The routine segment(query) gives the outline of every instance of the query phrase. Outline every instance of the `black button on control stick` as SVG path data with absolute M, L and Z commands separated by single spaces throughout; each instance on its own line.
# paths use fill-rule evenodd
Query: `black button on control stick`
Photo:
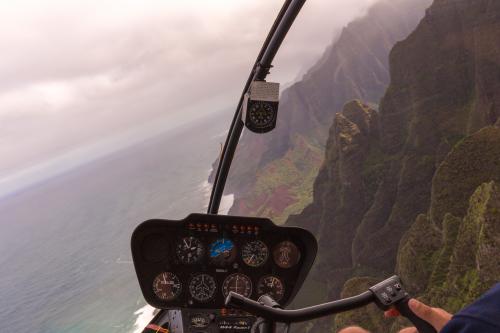
M 435 329 L 430 324 L 414 314 L 409 307 L 408 304 L 410 297 L 407 292 L 403 289 L 399 276 L 394 276 L 368 289 L 375 295 L 375 302 L 379 308 L 385 311 L 394 306 L 404 317 L 408 318 L 417 329 L 419 333 L 437 333 Z

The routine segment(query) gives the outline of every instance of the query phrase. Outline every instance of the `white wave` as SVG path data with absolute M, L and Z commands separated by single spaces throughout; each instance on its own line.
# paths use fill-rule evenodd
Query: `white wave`
M 147 305 L 134 312 L 134 315 L 137 315 L 137 317 L 136 321 L 135 321 L 132 333 L 141 333 L 154 317 L 155 313 L 155 308 L 149 305 Z
M 131 260 L 124 260 L 119 257 L 120 258 L 116 259 L 115 263 L 118 264 L 133 264 L 133 261 Z
M 199 189 L 202 194 L 203 192 L 203 194 L 205 201 L 203 209 L 205 210 L 209 209 L 208 208 L 211 192 L 212 188 L 212 184 L 209 183 L 208 180 L 206 180 L 201 184 L 199 185 Z M 209 175 L 211 172 L 210 170 L 210 172 Z
M 234 194 L 227 194 L 222 196 L 220 205 L 219 210 L 219 214 L 222 215 L 227 215 L 234 202 Z M 203 194 L 205 198 L 204 210 L 207 210 L 208 208 L 210 198 L 212 189 L 212 184 L 209 183 L 206 179 L 201 185 L 200 183 L 199 189 Z M 210 170 L 209 174 L 211 174 L 212 170 Z
M 223 215 L 227 215 L 230 209 L 233 205 L 234 201 L 234 194 L 227 194 L 229 195 L 224 195 L 221 200 L 219 211 L 219 214 Z

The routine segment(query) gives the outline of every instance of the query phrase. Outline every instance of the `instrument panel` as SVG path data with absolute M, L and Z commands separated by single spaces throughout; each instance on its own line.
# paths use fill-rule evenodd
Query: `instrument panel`
M 317 246 L 315 238 L 307 231 L 299 228 L 276 226 L 270 219 L 198 214 L 192 214 L 183 220 L 149 220 L 138 226 L 132 235 L 132 253 L 135 267 L 143 295 L 150 305 L 163 309 L 180 309 L 184 308 L 203 309 L 224 309 L 224 301 L 228 294 L 232 291 L 256 300 L 262 295 L 268 294 L 283 306 L 287 305 L 293 298 L 302 284 L 316 256 Z

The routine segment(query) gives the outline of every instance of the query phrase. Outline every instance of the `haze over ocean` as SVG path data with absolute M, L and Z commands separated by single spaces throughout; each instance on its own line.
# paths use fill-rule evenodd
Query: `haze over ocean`
M 206 181 L 212 162 L 218 154 L 229 123 L 228 113 L 220 112 L 179 129 L 173 130 L 142 143 L 87 164 L 11 196 L 0 200 L 0 313 L 1 331 L 6 333 L 23 332 L 58 333 L 69 332 L 133 332 L 138 313 L 134 315 L 145 304 L 136 279 L 130 252 L 130 237 L 133 230 L 140 222 L 153 218 L 181 219 L 191 212 L 206 212 Z

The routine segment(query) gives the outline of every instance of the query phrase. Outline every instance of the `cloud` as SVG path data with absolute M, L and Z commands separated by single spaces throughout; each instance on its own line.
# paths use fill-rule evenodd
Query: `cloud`
M 157 118 L 181 112 L 195 103 L 205 110 L 217 110 L 234 106 L 265 36 L 283 2 L 263 0 L 187 0 L 183 1 L 163 0 L 100 0 L 74 1 L 52 0 L 39 0 L 0 1 L 0 48 L 2 52 L 0 60 L 0 178 L 10 172 L 24 168 L 148 122 Z M 276 59 L 272 78 L 284 83 L 292 80 L 318 57 L 339 29 L 354 17 L 361 15 L 374 0 L 312 0 L 307 2 Z

